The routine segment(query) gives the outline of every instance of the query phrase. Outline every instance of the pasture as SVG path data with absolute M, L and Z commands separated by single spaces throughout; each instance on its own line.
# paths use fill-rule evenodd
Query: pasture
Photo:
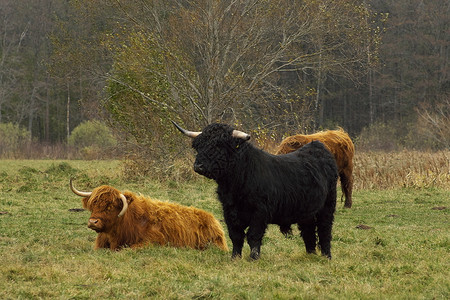
M 263 242 L 259 261 L 249 261 L 249 246 L 245 244 L 242 259 L 230 260 L 230 254 L 213 247 L 203 251 L 155 246 L 137 250 L 127 249 L 117 252 L 107 250 L 93 251 L 95 232 L 86 227 L 90 212 L 82 211 L 80 198 L 71 192 L 68 185 L 69 177 L 74 175 L 77 188 L 88 190 L 103 184 L 142 193 L 157 199 L 195 206 L 213 213 L 219 220 L 223 220 L 221 209 L 215 194 L 215 183 L 198 176 L 198 180 L 185 182 L 169 181 L 160 182 L 144 179 L 125 180 L 122 174 L 122 162 L 115 161 L 0 160 L 0 285 L 0 299 L 79 299 L 98 298 L 121 299 L 332 299 L 450 299 L 450 171 L 447 151 L 437 156 L 413 153 L 364 155 L 356 158 L 354 200 L 352 209 L 345 209 L 339 199 L 335 216 L 332 245 L 332 261 L 317 255 L 307 255 L 297 229 L 293 238 L 285 239 L 276 226 L 270 225 Z M 391 158 L 399 164 L 387 163 Z M 338 199 L 342 195 L 338 188 Z

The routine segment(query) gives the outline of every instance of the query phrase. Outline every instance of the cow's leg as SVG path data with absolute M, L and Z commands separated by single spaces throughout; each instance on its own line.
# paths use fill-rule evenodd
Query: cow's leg
M 245 232 L 243 227 L 237 226 L 228 225 L 229 236 L 231 240 L 233 245 L 232 254 L 232 258 L 238 258 L 242 257 L 242 250 L 244 242 L 245 236 Z
M 260 255 L 260 250 L 262 242 L 262 239 L 264 235 L 267 225 L 262 221 L 262 218 L 254 218 L 251 223 L 247 233 L 247 241 L 251 249 L 250 258 L 255 260 L 259 259 Z
M 331 248 L 332 230 L 332 226 L 334 219 L 334 214 L 336 202 L 336 195 L 335 191 L 330 193 L 324 206 L 322 210 L 318 213 L 316 222 L 319 240 L 319 244 L 321 251 L 322 255 L 326 256 L 327 258 L 331 259 Z
M 345 196 L 345 200 L 344 207 L 347 208 L 351 208 L 352 204 L 352 192 L 353 182 L 352 167 L 348 166 L 348 167 L 340 172 L 339 175 L 341 183 L 341 187 L 342 191 Z
M 298 223 L 298 229 L 300 230 L 302 239 L 303 239 L 307 253 L 316 253 L 316 243 L 317 241 L 315 229 L 315 225 L 314 220 L 311 220 L 307 222 Z
M 222 204 L 225 222 L 227 226 L 229 236 L 231 240 L 233 245 L 232 250 L 232 254 L 231 258 L 233 259 L 242 257 L 242 250 L 244 242 L 245 236 L 245 229 L 246 227 L 242 220 L 239 216 L 237 209 L 232 205 L 224 205 L 229 202 L 224 201 Z M 218 191 L 219 199 L 226 197 Z
M 242 220 L 242 218 L 239 218 L 236 211 L 232 208 L 224 207 L 224 215 L 225 221 L 227 225 L 228 233 L 233 245 L 232 254 L 232 259 L 242 257 L 242 250 L 244 242 L 245 236 L 245 228 L 248 226 Z
M 319 239 L 319 244 L 321 251 L 322 255 L 323 255 L 331 259 L 331 243 L 332 233 L 331 235 L 332 227 L 332 218 L 331 216 L 331 221 L 329 216 L 321 215 L 318 218 L 317 227 Z

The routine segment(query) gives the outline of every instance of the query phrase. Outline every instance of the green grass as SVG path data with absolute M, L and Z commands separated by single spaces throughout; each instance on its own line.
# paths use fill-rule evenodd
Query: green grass
M 146 180 L 129 182 L 122 180 L 121 162 L 115 161 L 38 161 L 0 160 L 0 220 L 0 299 L 36 299 L 40 298 L 77 299 L 97 298 L 216 299 L 450 299 L 450 190 L 436 188 L 420 189 L 355 190 L 353 209 L 342 209 L 343 203 L 338 203 L 333 231 L 332 252 L 334 258 L 330 261 L 320 256 L 307 255 L 297 229 L 294 238 L 286 239 L 278 232 L 278 227 L 270 225 L 265 237 L 260 260 L 250 262 L 248 245 L 244 247 L 243 259 L 232 261 L 229 254 L 213 248 L 202 251 L 155 246 L 150 246 L 144 249 L 113 252 L 107 250 L 93 251 L 96 233 L 86 227 L 89 212 L 70 212 L 70 208 L 81 208 L 81 200 L 68 189 L 69 176 L 76 176 L 75 184 L 79 189 L 86 190 L 106 182 L 120 189 L 127 189 L 159 199 L 195 206 L 212 212 L 219 220 L 223 219 L 219 203 L 216 199 L 214 182 L 203 180 L 187 183 L 171 182 L 159 183 Z M 367 225 L 371 229 L 357 229 L 360 224 Z

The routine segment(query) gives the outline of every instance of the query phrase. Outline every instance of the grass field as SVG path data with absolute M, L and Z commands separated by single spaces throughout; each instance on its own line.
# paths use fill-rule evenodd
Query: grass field
M 161 200 L 196 206 L 213 213 L 219 220 L 223 219 L 219 203 L 216 199 L 214 182 L 201 179 L 194 182 L 154 182 L 146 179 L 131 181 L 123 180 L 120 161 L 50 161 L 0 160 L 0 295 L 0 299 L 86 299 L 90 298 L 171 299 L 450 299 L 450 194 L 448 169 L 436 170 L 430 176 L 440 172 L 438 184 L 415 184 L 383 189 L 370 188 L 358 183 L 354 192 L 353 209 L 343 209 L 343 203 L 338 202 L 333 230 L 332 261 L 316 255 L 307 255 L 297 230 L 295 238 L 287 239 L 278 232 L 278 227 L 270 225 L 265 237 L 259 261 L 249 261 L 249 247 L 245 245 L 242 259 L 232 261 L 229 254 L 213 248 L 202 251 L 155 246 L 137 250 L 126 249 L 119 252 L 106 250 L 94 251 L 92 246 L 97 234 L 86 226 L 90 213 L 85 211 L 69 211 L 73 208 L 81 208 L 81 200 L 68 189 L 69 176 L 76 176 L 76 186 L 86 191 L 104 183 L 145 194 Z M 380 177 L 382 173 L 359 171 L 366 176 Z M 356 162 L 367 164 L 363 157 Z

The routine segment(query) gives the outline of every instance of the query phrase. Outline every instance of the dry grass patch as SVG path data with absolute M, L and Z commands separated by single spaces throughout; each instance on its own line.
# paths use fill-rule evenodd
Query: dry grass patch
M 399 152 L 356 152 L 354 160 L 354 188 L 359 190 L 370 189 L 382 189 L 397 188 L 401 187 L 406 188 L 427 188 L 434 187 L 450 189 L 450 151 L 430 152 L 405 151 Z

